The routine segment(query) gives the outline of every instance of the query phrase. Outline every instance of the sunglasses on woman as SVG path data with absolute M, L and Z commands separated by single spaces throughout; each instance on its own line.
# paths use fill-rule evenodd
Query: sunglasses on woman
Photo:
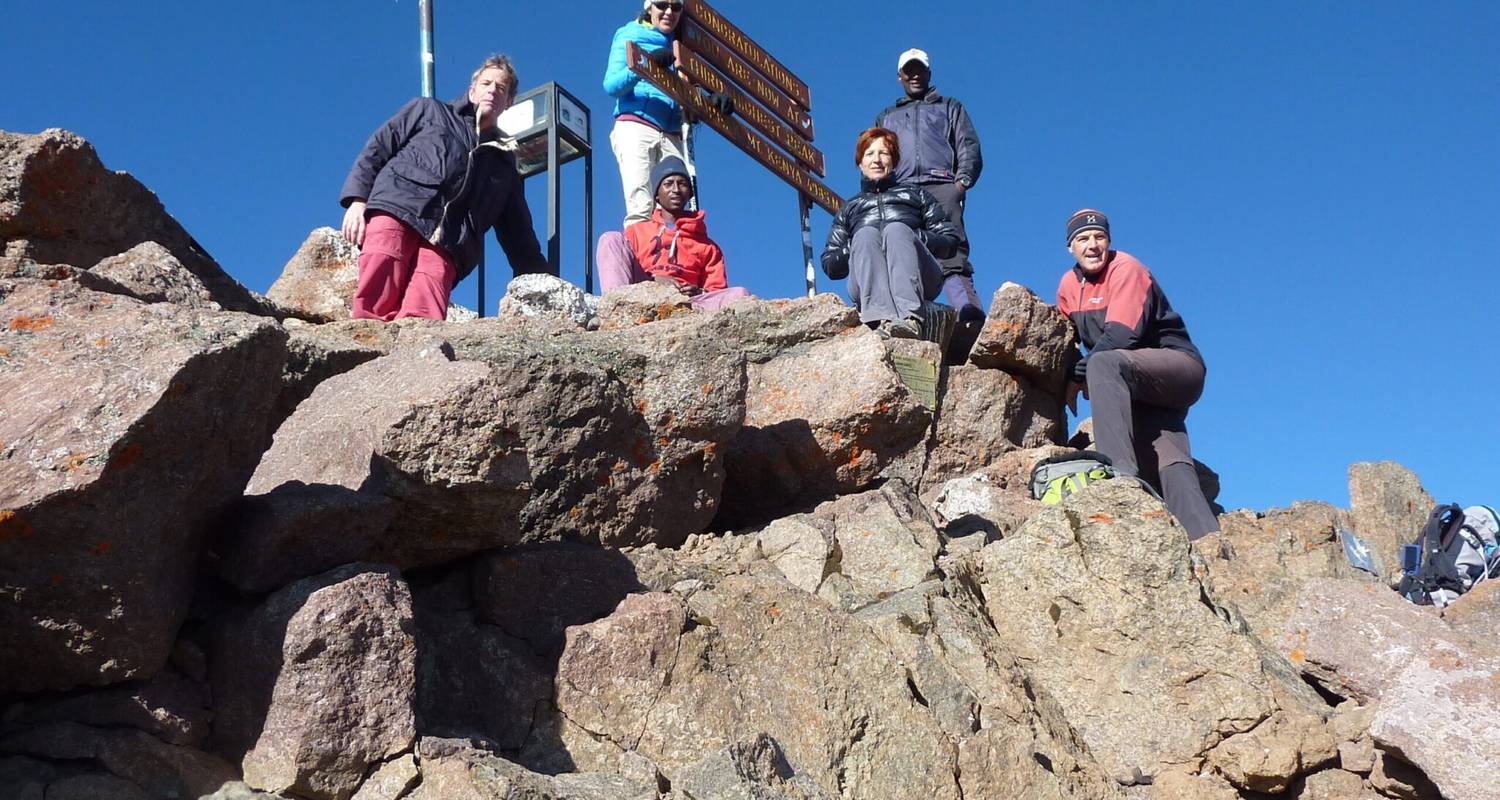
M 650 5 L 660 11 L 664 11 L 671 10 L 680 12 L 683 8 L 683 2 L 654 2 Z

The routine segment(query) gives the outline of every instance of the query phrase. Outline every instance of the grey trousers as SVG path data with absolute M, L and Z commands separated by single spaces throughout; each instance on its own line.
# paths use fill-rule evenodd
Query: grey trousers
M 1088 393 L 1094 421 L 1095 447 L 1111 459 L 1117 472 L 1147 479 L 1157 477 L 1169 510 L 1194 539 L 1220 529 L 1198 482 L 1185 423 L 1189 407 L 1201 397 L 1206 373 L 1201 362 L 1184 352 L 1167 349 L 1141 349 L 1137 350 L 1109 350 L 1090 354 L 1087 366 Z
M 945 274 L 972 275 L 973 269 L 968 258 L 970 247 L 964 222 L 965 200 L 960 198 L 957 184 L 950 183 L 923 184 L 922 187 L 936 198 L 944 209 L 959 234 L 958 246 L 954 256 L 940 261 Z
M 924 302 L 936 299 L 944 282 L 941 267 L 909 226 L 890 222 L 882 230 L 871 226 L 860 227 L 854 234 L 850 248 L 850 269 L 847 288 L 852 302 L 859 311 L 862 323 L 905 319 L 917 315 Z

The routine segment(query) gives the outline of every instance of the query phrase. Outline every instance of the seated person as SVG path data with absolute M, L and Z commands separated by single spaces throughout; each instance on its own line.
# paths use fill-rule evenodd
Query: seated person
M 389 321 L 409 316 L 445 320 L 451 289 L 483 261 L 485 231 L 494 229 L 515 274 L 555 272 L 541 253 L 513 155 L 495 121 L 513 99 L 518 80 L 511 62 L 505 56 L 491 56 L 473 73 L 467 93 L 450 104 L 426 97 L 412 100 L 372 134 L 347 177 L 340 198 L 346 209 L 342 225 L 342 237 L 360 248 L 357 288 L 352 299 L 352 318 Z
M 1067 399 L 1070 410 L 1076 411 L 1076 398 L 1080 389 L 1093 408 L 1095 449 L 1111 458 L 1116 472 L 1153 483 L 1162 490 L 1168 509 L 1194 540 L 1220 529 L 1199 482 L 1185 426 L 1188 409 L 1202 394 L 1206 373 L 1202 356 L 1190 339 L 1182 317 L 1173 310 L 1162 288 L 1143 264 L 1127 253 L 1111 250 L 1108 217 L 1094 209 L 1082 209 L 1071 216 L 1067 225 L 1067 243 L 1076 263 L 1061 277 L 1056 306 L 1070 319 L 1088 353 L 1075 365 Z
M 689 212 L 684 209 L 694 193 L 685 163 L 677 157 L 666 157 L 652 171 L 650 180 L 655 206 L 650 219 L 628 225 L 623 232 L 607 232 L 600 237 L 597 249 L 597 262 L 602 294 L 623 286 L 652 280 L 674 287 L 690 298 L 695 309 L 712 312 L 729 303 L 750 297 L 750 293 L 742 287 L 728 287 L 724 259 L 720 248 L 707 234 L 704 211 Z
M 848 200 L 834 218 L 821 260 L 824 272 L 834 280 L 848 277 L 848 293 L 863 322 L 889 337 L 923 339 L 922 308 L 938 296 L 945 280 L 938 259 L 954 255 L 958 234 L 937 199 L 920 186 L 897 183 L 893 174 L 901 156 L 896 134 L 883 128 L 870 128 L 859 135 L 854 158 L 862 173 L 861 192 Z

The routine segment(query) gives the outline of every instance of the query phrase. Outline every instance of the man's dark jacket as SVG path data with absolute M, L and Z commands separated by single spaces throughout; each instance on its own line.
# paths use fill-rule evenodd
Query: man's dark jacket
M 979 139 L 969 116 L 959 101 L 939 95 L 934 87 L 930 87 L 920 99 L 903 97 L 876 117 L 876 125 L 897 133 L 901 150 L 900 160 L 895 169 L 896 181 L 903 183 L 952 183 L 966 177 L 970 186 L 977 184 L 983 165 Z
M 869 226 L 883 231 L 887 224 L 902 223 L 916 233 L 919 240 L 938 259 L 950 257 L 956 248 L 958 238 L 956 230 L 935 197 L 919 186 L 896 183 L 894 177 L 889 176 L 878 182 L 862 179 L 862 192 L 845 202 L 834 219 L 821 260 L 824 272 L 832 279 L 843 279 L 849 272 L 850 245 L 858 229 Z
M 475 106 L 465 97 L 448 104 L 427 97 L 411 100 L 371 136 L 346 178 L 340 197 L 343 206 L 364 198 L 368 212 L 384 212 L 400 220 L 430 242 L 443 248 L 454 261 L 460 281 L 483 260 L 483 233 L 492 226 L 515 274 L 552 272 L 539 247 L 512 152 L 503 149 L 492 133 L 481 140 L 475 129 Z

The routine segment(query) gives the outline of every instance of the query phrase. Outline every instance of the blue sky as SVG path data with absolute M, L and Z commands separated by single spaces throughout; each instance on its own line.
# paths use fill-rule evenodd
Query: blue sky
M 1500 451 L 1496 268 L 1500 257 L 1500 72 L 1491 49 L 1500 36 L 1500 4 L 1489 2 L 1123 2 L 721 2 L 716 7 L 811 86 L 818 139 L 836 192 L 855 190 L 852 140 L 900 91 L 894 76 L 897 53 L 915 45 L 932 53 L 935 86 L 967 104 L 981 134 L 987 166 L 967 209 L 978 286 L 986 299 L 1007 279 L 1030 287 L 1049 300 L 1066 265 L 1062 225 L 1072 209 L 1091 205 L 1111 214 L 1115 243 L 1152 267 L 1209 361 L 1208 389 L 1189 420 L 1196 454 L 1223 474 L 1225 505 L 1263 509 L 1305 498 L 1347 504 L 1346 467 L 1357 460 L 1394 459 L 1413 468 L 1440 501 L 1500 503 L 1500 481 L 1486 471 Z M 416 0 L 320 0 L 314 3 L 15 1 L 6 13 L 7 80 L 0 92 L 0 129 L 27 132 L 63 126 L 92 140 L 107 165 L 141 178 L 224 267 L 252 289 L 264 292 L 312 227 L 339 224 L 338 189 L 369 132 L 419 89 Z M 594 114 L 596 234 L 623 217 L 623 203 L 607 140 L 611 103 L 599 86 L 611 34 L 639 8 L 632 0 L 532 3 L 435 0 L 439 96 L 460 94 L 473 65 L 494 50 L 516 59 L 523 89 L 553 79 L 580 97 Z M 731 280 L 762 296 L 795 296 L 804 290 L 794 191 L 706 129 L 697 148 L 710 229 L 727 251 Z M 582 282 L 582 163 L 563 168 L 564 277 Z M 487 306 L 492 309 L 509 270 L 492 242 Z M 545 224 L 545 188 L 538 178 L 527 189 L 539 229 Z M 829 218 L 814 211 L 814 240 L 820 249 Z M 473 279 L 455 291 L 455 301 L 474 306 Z

